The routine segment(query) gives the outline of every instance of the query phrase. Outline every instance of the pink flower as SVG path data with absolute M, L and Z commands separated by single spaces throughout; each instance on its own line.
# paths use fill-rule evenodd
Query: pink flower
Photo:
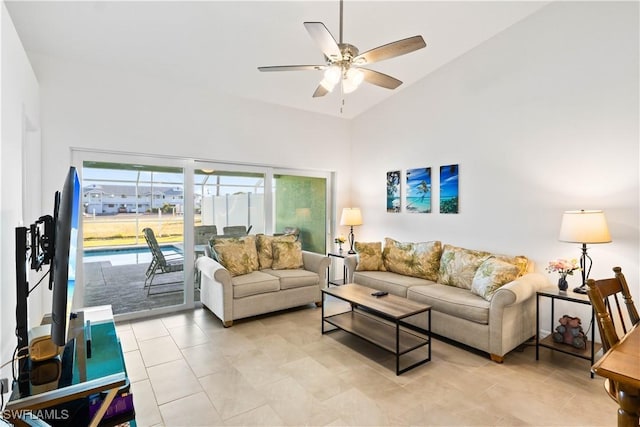
M 550 262 L 546 269 L 549 273 L 554 272 L 559 273 L 562 277 L 566 277 L 568 275 L 572 275 L 575 270 L 580 270 L 577 259 L 573 259 L 569 260 L 565 259 L 558 259 Z

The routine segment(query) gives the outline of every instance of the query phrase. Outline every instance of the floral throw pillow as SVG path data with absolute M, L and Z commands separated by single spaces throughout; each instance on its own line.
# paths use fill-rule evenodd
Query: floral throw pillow
M 491 254 L 487 252 L 472 250 L 445 244 L 440 261 L 439 274 L 439 283 L 466 289 L 471 289 L 472 282 L 476 272 L 479 267 Z
M 385 246 L 383 252 L 383 260 L 386 270 L 400 274 L 421 278 L 433 281 L 438 280 L 439 263 L 442 250 L 442 245 L 440 241 L 435 241 L 415 243 L 403 243 L 390 238 L 385 238 Z
M 356 267 L 356 271 L 386 271 L 382 256 L 382 242 L 354 242 L 354 248 L 358 255 L 358 262 Z
M 283 241 L 294 242 L 296 239 L 294 235 L 271 236 L 262 234 L 258 234 L 256 237 L 256 245 L 259 264 L 259 269 L 267 269 L 272 267 L 273 259 L 272 243 L 275 241 Z
M 301 242 L 279 241 L 273 241 L 272 246 L 273 256 L 272 269 L 276 270 L 289 269 L 297 269 L 303 267 L 303 260 L 301 246 Z
M 519 267 L 513 264 L 494 257 L 490 257 L 483 262 L 477 270 L 472 281 L 471 292 L 484 298 L 485 300 L 490 301 L 494 293 L 502 286 L 516 279 L 519 275 Z
M 216 255 L 218 262 L 228 270 L 232 276 L 237 276 L 249 273 L 258 269 L 258 258 L 256 249 L 255 236 L 250 235 L 248 236 L 229 238 L 216 238 L 212 240 L 212 247 Z
M 495 255 L 495 258 L 513 265 L 518 268 L 518 277 L 522 276 L 527 272 L 529 261 L 527 257 L 523 256 Z

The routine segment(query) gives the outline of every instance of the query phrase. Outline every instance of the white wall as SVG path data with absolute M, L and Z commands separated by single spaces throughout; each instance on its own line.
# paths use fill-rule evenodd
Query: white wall
M 354 120 L 352 154 L 354 161 L 352 184 L 353 204 L 363 208 L 364 225 L 356 228 L 356 239 L 375 242 L 387 236 L 402 240 L 438 240 L 458 246 L 530 256 L 542 273 L 548 261 L 558 257 L 579 258 L 579 245 L 557 241 L 562 212 L 571 209 L 605 209 L 614 243 L 589 247 L 594 263 L 591 277 L 612 277 L 611 267 L 619 265 L 628 276 L 636 303 L 640 301 L 639 253 L 639 98 L 638 91 L 639 63 L 638 2 L 563 2 L 551 4 L 449 64 L 391 99 Z M 385 180 L 387 171 L 432 166 L 435 202 L 433 214 L 385 213 Z M 439 214 L 437 204 L 440 165 L 460 164 L 460 214 Z M 578 285 L 580 274 L 569 278 L 571 287 Z M 443 43 L 447 40 L 427 40 L 429 44 Z M 549 275 L 550 280 L 557 281 L 557 276 Z
M 16 299 L 15 276 L 15 227 L 33 222 L 36 218 L 27 217 L 35 210 L 39 210 L 39 143 L 37 130 L 39 119 L 38 83 L 5 6 L 3 1 L 0 8 L 1 82 L 0 86 L 1 102 L 0 132 L 1 136 L 0 161 L 0 281 L 0 363 L 10 360 L 16 344 L 15 331 L 15 303 Z M 32 319 L 38 320 L 42 311 L 40 289 L 30 297 Z M 34 203 L 23 203 L 23 194 L 26 192 L 23 183 L 35 197 Z M 23 169 L 23 151 L 32 155 L 33 163 L 29 163 L 27 170 Z M 0 377 L 11 377 L 10 365 L 0 371 Z M 32 176 L 23 182 L 23 174 Z
M 184 84 L 180 85 L 148 76 L 143 76 L 35 55 L 31 56 L 41 88 L 43 142 L 43 156 L 52 161 L 44 163 L 43 172 L 54 178 L 44 192 L 54 192 L 58 176 L 62 181 L 70 160 L 70 147 L 201 158 L 210 160 L 259 164 L 319 170 L 334 170 L 347 175 L 349 160 L 342 149 L 348 142 L 349 122 L 342 120 L 231 97 L 227 95 Z

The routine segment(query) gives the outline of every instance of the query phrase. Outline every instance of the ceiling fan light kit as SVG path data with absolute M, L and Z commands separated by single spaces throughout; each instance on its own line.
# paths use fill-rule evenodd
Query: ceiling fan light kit
M 324 70 L 323 77 L 313 94 L 314 98 L 324 96 L 332 91 L 341 82 L 342 94 L 354 92 L 360 85 L 364 81 L 377 86 L 392 90 L 401 85 L 402 81 L 388 75 L 363 67 L 365 65 L 406 54 L 427 46 L 424 39 L 419 35 L 389 43 L 375 48 L 360 54 L 358 48 L 342 41 L 343 25 L 343 0 L 340 0 L 340 41 L 336 42 L 332 35 L 322 22 L 304 22 L 304 26 L 324 55 L 326 63 L 325 65 L 303 65 L 271 66 L 257 67 L 261 72 L 280 71 Z

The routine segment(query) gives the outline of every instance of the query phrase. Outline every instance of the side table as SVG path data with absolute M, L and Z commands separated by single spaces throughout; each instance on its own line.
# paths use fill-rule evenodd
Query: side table
M 575 293 L 570 291 L 561 291 L 556 287 L 549 287 L 537 291 L 536 300 L 536 323 L 537 327 L 536 340 L 536 360 L 539 360 L 539 348 L 544 347 L 590 361 L 592 366 L 595 361 L 595 355 L 602 347 L 600 343 L 595 343 L 595 314 L 593 308 L 591 308 L 591 319 L 589 324 L 590 332 L 590 336 L 588 340 L 587 346 L 584 350 L 575 348 L 567 344 L 554 342 L 552 335 L 555 330 L 555 324 L 557 321 L 555 311 L 555 304 L 556 300 L 568 301 L 574 303 L 592 306 L 587 295 Z M 550 334 L 541 339 L 540 334 L 540 298 L 549 298 L 551 302 L 551 309 Z M 592 379 L 595 373 L 590 373 Z
M 330 260 L 329 266 L 327 268 L 327 287 L 330 287 L 330 285 L 342 285 L 346 283 L 347 279 L 347 268 L 343 260 L 349 255 L 345 252 L 340 251 L 340 252 L 331 253 L 331 252 L 327 254 Z M 331 272 L 331 267 L 333 263 L 332 258 L 342 259 L 343 267 L 343 279 L 332 279 Z

